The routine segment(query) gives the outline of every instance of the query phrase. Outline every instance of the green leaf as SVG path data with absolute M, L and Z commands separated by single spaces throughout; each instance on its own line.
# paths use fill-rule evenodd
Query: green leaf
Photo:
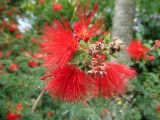
M 80 45 L 84 46 L 84 47 L 88 48 L 88 46 L 86 42 L 83 41 L 85 40 L 80 40 Z

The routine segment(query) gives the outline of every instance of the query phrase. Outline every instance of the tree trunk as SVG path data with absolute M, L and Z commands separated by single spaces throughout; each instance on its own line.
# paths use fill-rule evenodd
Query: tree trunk
M 113 20 L 112 33 L 112 38 L 117 37 L 119 37 L 125 44 L 126 45 L 132 40 L 133 34 L 133 21 L 135 13 L 135 4 L 136 0 L 116 0 L 115 4 Z M 129 59 L 126 53 L 126 51 L 123 51 L 121 55 L 120 53 L 118 56 L 119 57 L 118 61 L 121 61 L 119 62 Z
M 135 11 L 135 1 L 137 0 L 116 0 L 114 13 L 113 22 L 112 33 L 112 37 L 118 37 L 122 40 L 127 44 L 132 39 L 133 31 L 133 22 Z

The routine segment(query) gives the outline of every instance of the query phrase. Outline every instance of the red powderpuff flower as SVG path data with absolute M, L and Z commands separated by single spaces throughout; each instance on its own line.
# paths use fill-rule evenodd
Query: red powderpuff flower
M 53 3 L 52 8 L 53 6 L 53 10 L 57 12 L 61 10 L 62 8 L 62 4 L 60 3 Z
M 145 59 L 146 59 L 147 55 L 146 55 L 150 50 L 150 49 L 144 46 L 141 41 L 137 40 L 133 40 L 133 42 L 132 40 L 128 47 L 128 52 L 131 57 L 136 60 Z
M 6 117 L 7 120 L 19 120 L 22 116 L 22 115 L 11 112 L 9 112 Z
M 90 37 L 94 36 L 99 35 L 101 30 L 102 24 L 102 20 L 100 20 L 100 19 L 95 22 L 92 26 L 89 26 L 91 22 L 92 21 L 95 14 L 98 8 L 98 6 L 96 3 L 95 5 L 89 16 L 88 15 L 88 11 L 87 7 L 85 10 L 84 8 L 80 6 L 77 11 L 78 13 L 78 15 L 79 21 L 75 22 L 74 25 L 74 36 L 78 39 L 80 40 L 81 39 L 85 41 L 86 42 L 88 41 Z
M 36 67 L 38 63 L 32 60 L 29 60 L 28 62 L 28 66 L 34 68 L 32 67 Z
M 47 86 L 46 85 L 46 90 L 48 90 L 51 94 L 53 97 L 57 97 L 65 101 L 69 101 L 69 102 L 73 101 L 77 101 L 83 99 L 89 90 L 89 89 L 93 88 L 91 86 L 91 79 L 82 71 L 77 67 L 73 65 L 67 65 L 60 69 L 56 69 L 53 73 L 50 74 L 50 76 L 54 76 L 55 77 L 51 78 Z
M 46 26 L 44 33 L 44 35 L 42 35 L 42 37 L 45 41 L 41 44 L 42 52 L 43 53 L 47 55 L 45 57 L 44 55 L 45 64 L 48 69 L 52 69 L 57 67 L 61 67 L 65 65 L 68 61 L 69 62 L 72 57 L 78 48 L 78 42 L 73 36 L 72 31 L 67 22 L 63 22 L 63 24 L 61 24 L 57 21 L 54 21 L 54 25 L 52 26 Z
M 17 64 L 11 64 L 8 69 L 10 72 L 18 70 L 19 68 Z
M 118 64 L 109 62 L 110 63 L 106 63 L 105 68 L 105 75 L 101 76 L 97 76 L 96 79 L 96 87 L 97 85 L 95 95 L 100 95 L 104 97 L 108 97 L 109 98 L 115 95 L 118 95 L 124 92 L 126 86 L 128 82 L 128 79 L 132 77 L 136 74 L 136 71 L 127 66 L 126 66 L 122 64 Z

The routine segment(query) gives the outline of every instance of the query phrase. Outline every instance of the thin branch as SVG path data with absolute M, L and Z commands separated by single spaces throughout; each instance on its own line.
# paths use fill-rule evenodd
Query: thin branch
M 129 103 L 133 105 L 133 103 L 135 107 L 143 114 L 144 114 L 144 110 L 136 104 L 126 98 L 122 96 L 121 95 L 122 99 L 123 99 Z
M 31 113 L 33 113 L 37 107 L 39 102 L 44 94 L 45 90 L 46 89 L 43 89 L 37 98 L 32 108 Z

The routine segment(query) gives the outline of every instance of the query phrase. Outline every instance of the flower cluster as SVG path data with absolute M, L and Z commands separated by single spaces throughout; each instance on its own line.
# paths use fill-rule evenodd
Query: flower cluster
M 26 65 L 28 65 L 28 67 L 32 68 L 39 67 L 41 65 L 41 61 L 40 63 L 39 59 L 42 58 L 42 54 L 41 54 L 37 52 L 37 53 L 27 51 L 22 49 L 21 52 L 28 58 L 30 59 L 27 61 L 26 60 Z M 20 64 L 15 61 L 13 61 L 13 62 L 9 64 L 5 64 L 5 62 L 0 62 L 0 70 L 5 70 L 6 68 L 6 72 L 0 72 L 0 75 L 5 74 L 8 72 L 11 73 L 15 73 L 21 70 L 22 70 L 22 68 Z M 7 59 L 11 58 L 14 54 L 14 51 L 9 51 L 3 52 L 5 51 L 0 51 L 0 59 Z
M 19 31 L 18 24 L 16 20 L 14 18 L 13 20 L 15 13 L 17 16 L 18 12 L 18 9 L 16 7 L 12 7 L 11 9 L 6 6 L 1 6 L 0 13 L 1 17 L 0 18 L 0 27 L 1 25 L 0 30 L 0 34 L 2 34 L 6 32 L 10 32 L 15 38 L 20 39 L 24 38 L 23 34 Z M 7 17 L 2 17 L 2 16 L 6 16 Z
M 23 109 L 23 105 L 20 103 L 16 105 L 16 110 L 15 108 L 14 112 L 11 111 L 7 113 L 6 118 L 6 120 L 18 120 L 22 118 L 22 114 L 21 114 Z
M 92 97 L 100 96 L 109 98 L 113 96 L 121 94 L 125 91 L 129 78 L 131 78 L 136 74 L 135 70 L 125 65 L 116 63 L 109 60 L 110 56 L 117 52 L 121 50 L 123 45 L 123 42 L 116 38 L 110 43 L 105 41 L 105 36 L 103 36 L 102 21 L 101 19 L 96 20 L 98 21 L 93 20 L 96 13 L 98 9 L 98 5 L 96 4 L 91 12 L 89 12 L 88 7 L 81 7 L 83 6 L 78 7 L 77 13 L 79 20 L 73 23 L 73 27 L 65 20 L 61 22 L 54 20 L 52 25 L 46 25 L 42 37 L 44 40 L 41 44 L 42 51 L 44 60 L 44 64 L 46 67 L 46 75 L 42 77 L 43 80 L 47 78 L 46 85 L 45 89 L 48 90 L 51 95 L 55 98 L 59 98 L 65 101 L 76 101 L 84 99 L 89 96 L 94 96 Z M 102 39 L 95 41 L 92 38 L 95 36 L 100 36 Z

